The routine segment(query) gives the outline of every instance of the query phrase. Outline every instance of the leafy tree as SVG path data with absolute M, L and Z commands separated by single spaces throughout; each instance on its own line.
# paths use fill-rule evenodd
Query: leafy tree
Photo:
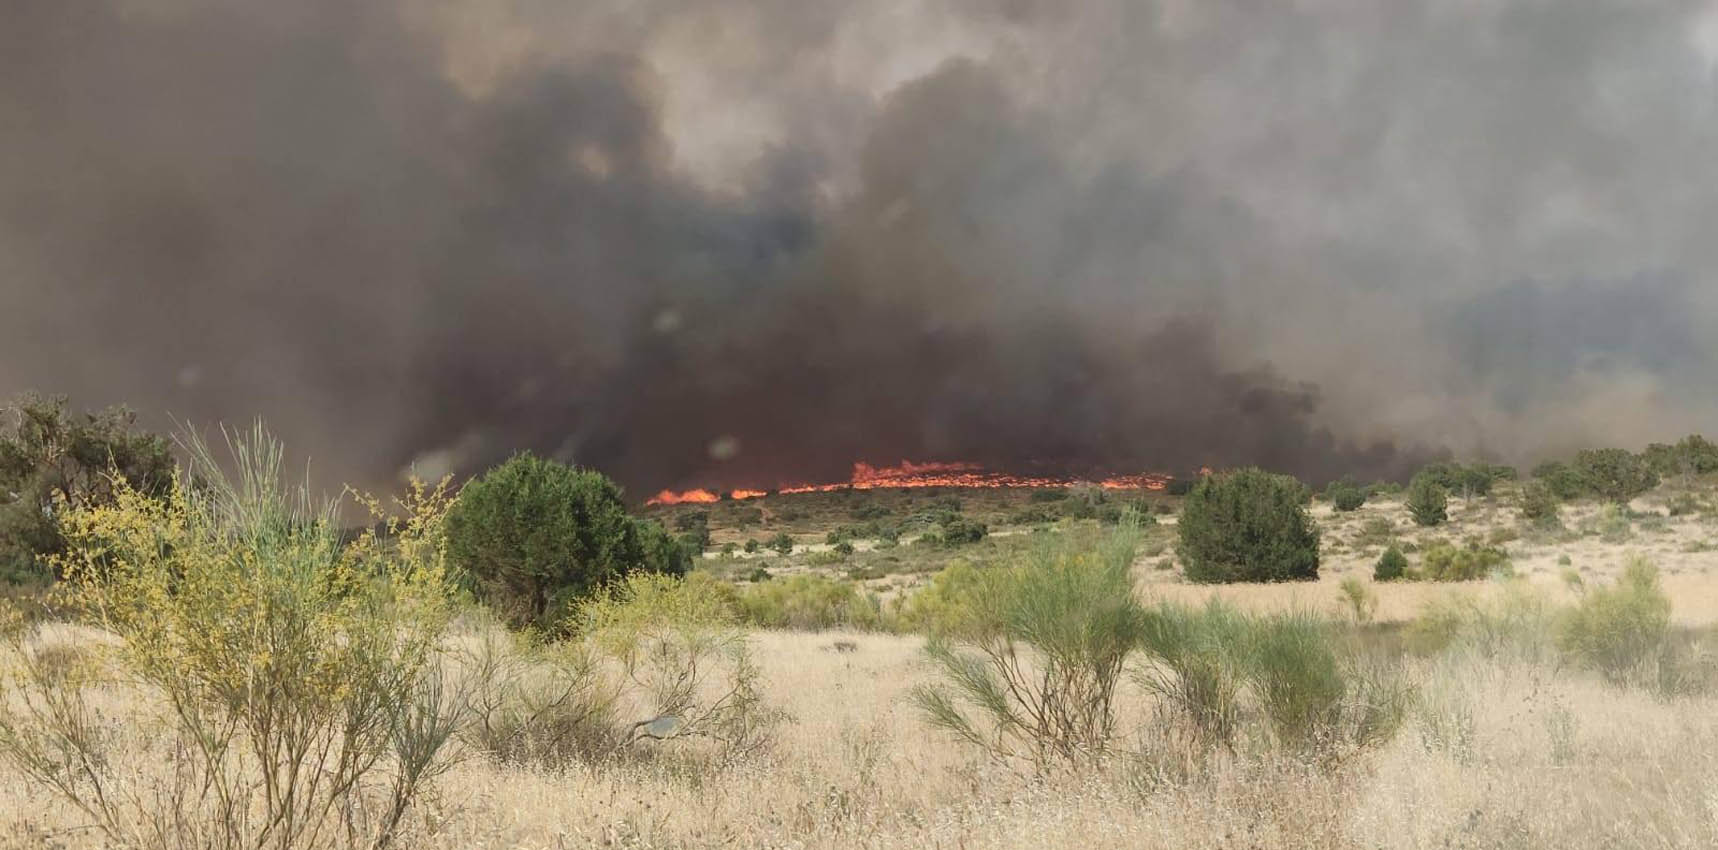
M 1660 477 L 1639 457 L 1619 448 L 1581 450 L 1577 455 L 1574 467 L 1589 489 L 1607 501 L 1623 504 L 1657 486 Z
M 1404 554 L 1395 546 L 1390 546 L 1383 553 L 1375 565 L 1373 578 L 1377 581 L 1390 581 L 1402 579 L 1408 570 L 1408 562 Z
M 604 475 L 522 453 L 465 485 L 447 519 L 447 547 L 454 565 L 463 571 L 476 597 L 493 608 L 508 625 L 558 631 L 575 605 L 603 587 L 634 571 L 684 573 L 689 565 L 686 548 L 655 523 L 638 521 L 628 514 L 619 488 Z
M 1189 580 L 1204 583 L 1317 579 L 1319 566 L 1318 531 L 1303 506 L 1304 486 L 1292 477 L 1249 468 L 1202 479 L 1188 496 L 1179 522 L 1180 550 Z
M 1423 526 L 1435 526 L 1447 521 L 1447 490 L 1440 482 L 1440 476 L 1423 471 L 1414 477 L 1410 484 L 1406 504 L 1416 524 Z
M 119 406 L 99 413 L 75 415 L 68 411 L 66 398 L 28 395 L 0 408 L 0 550 L 0 582 L 45 580 L 53 575 L 48 561 L 66 551 L 66 542 L 55 516 L 60 512 L 88 509 L 113 504 L 116 482 L 148 497 L 163 497 L 171 487 L 175 466 L 167 440 L 159 436 L 135 431 L 135 414 Z

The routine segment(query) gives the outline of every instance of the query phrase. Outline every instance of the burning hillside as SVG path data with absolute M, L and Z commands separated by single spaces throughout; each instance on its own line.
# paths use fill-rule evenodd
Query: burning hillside
M 796 483 L 776 487 L 774 492 L 786 494 L 828 492 L 846 489 L 864 490 L 894 488 L 902 489 L 936 487 L 963 488 L 1050 488 L 1071 486 L 1086 480 L 1070 476 L 1038 475 L 1019 475 L 987 470 L 980 464 L 969 462 L 915 462 L 904 460 L 895 466 L 878 467 L 862 462 L 854 462 L 850 480 L 830 483 Z M 1163 490 L 1173 478 L 1165 473 L 1106 476 L 1095 483 L 1107 489 Z M 723 495 L 706 487 L 680 491 L 664 489 L 646 501 L 651 505 L 717 502 Z M 765 496 L 771 491 L 756 489 L 734 489 L 725 494 L 730 498 L 740 500 Z

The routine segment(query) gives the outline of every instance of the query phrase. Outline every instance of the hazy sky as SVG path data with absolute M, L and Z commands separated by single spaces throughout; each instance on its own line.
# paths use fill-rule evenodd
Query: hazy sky
M 843 474 L 853 460 L 960 459 L 1113 472 L 1259 462 L 1309 475 L 1386 473 L 1437 450 L 1522 461 L 1590 442 L 1632 445 L 1718 427 L 1712 389 L 1718 333 L 1718 7 L 1709 2 L 1338 2 L 1331 0 L 764 2 L 10 0 L 0 30 L 0 395 L 29 389 L 70 394 L 79 406 L 131 403 L 153 423 L 267 420 L 328 479 L 386 485 L 407 465 L 469 471 L 523 447 L 607 469 L 636 493 L 664 486 L 765 484 Z

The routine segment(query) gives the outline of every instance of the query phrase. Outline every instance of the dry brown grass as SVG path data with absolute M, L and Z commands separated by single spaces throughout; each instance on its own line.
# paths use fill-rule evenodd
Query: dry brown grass
M 1094 773 L 1035 779 L 989 764 L 924 724 L 903 697 L 927 675 L 915 637 L 773 633 L 754 636 L 770 700 L 793 715 L 773 751 L 737 767 L 711 772 L 669 758 L 560 770 L 501 765 L 473 756 L 463 761 L 412 816 L 407 846 L 426 848 L 654 847 L 965 848 L 1116 847 L 1495 848 L 1712 847 L 1718 836 L 1718 699 L 1660 701 L 1643 693 L 1613 689 L 1583 675 L 1452 657 L 1412 662 L 1425 705 L 1392 744 L 1331 770 L 1266 755 L 1219 759 L 1191 778 L 1128 758 Z M 12 774 L 0 770 L 0 832 L 15 846 L 94 847 L 76 814 Z M 112 757 L 124 774 L 154 770 L 147 732 L 117 725 Z M 115 721 L 134 709 L 135 694 L 116 686 L 101 693 L 98 705 Z M 1152 715 L 1135 694 L 1123 712 L 1128 724 L 1143 734 Z M 51 640 L 89 640 L 73 631 L 57 630 Z M 836 651 L 835 641 L 852 642 L 852 651 Z

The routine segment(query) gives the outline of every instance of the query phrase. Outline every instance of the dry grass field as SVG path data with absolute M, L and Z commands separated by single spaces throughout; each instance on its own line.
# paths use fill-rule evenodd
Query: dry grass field
M 1039 772 L 992 760 L 928 724 L 907 695 L 934 675 L 916 634 L 756 631 L 750 637 L 765 704 L 784 714 L 768 747 L 734 761 L 716 760 L 689 741 L 637 742 L 622 759 L 560 764 L 503 762 L 456 741 L 456 761 L 409 813 L 396 846 L 414 848 L 1082 848 L 1635 848 L 1718 847 L 1718 696 L 1655 693 L 1651 688 L 1615 685 L 1544 654 L 1470 643 L 1398 659 L 1413 696 L 1405 721 L 1388 743 L 1335 760 L 1312 759 L 1256 740 L 1194 758 L 1165 738 L 1162 706 L 1135 686 L 1124 687 L 1117 704 L 1123 746 L 1097 766 Z M 1600 518 L 1593 505 L 1566 508 L 1563 532 L 1534 534 L 1520 528 L 1507 491 L 1468 506 L 1452 499 L 1453 524 L 1425 531 L 1411 526 L 1398 502 L 1379 501 L 1344 516 L 1318 505 L 1326 561 L 1319 582 L 1282 585 L 1191 586 L 1161 564 L 1173 549 L 1139 557 L 1134 570 L 1147 599 L 1198 602 L 1215 595 L 1251 610 L 1308 610 L 1342 617 L 1338 584 L 1346 576 L 1369 576 L 1382 543 L 1364 538 L 1367 521 L 1389 520 L 1398 541 L 1503 537 L 1527 591 L 1557 605 L 1574 601 L 1568 570 L 1591 586 L 1609 582 L 1631 551 L 1658 563 L 1676 622 L 1697 638 L 1718 618 L 1718 552 L 1703 551 L 1715 527 L 1708 514 L 1658 517 L 1674 490 L 1663 488 L 1639 501 L 1626 530 L 1580 531 Z M 0 846 L 73 848 L 110 846 L 82 813 L 17 772 L 0 767 Z M 108 680 L 92 691 L 114 782 L 143 785 L 165 768 L 156 730 L 138 721 L 151 698 L 125 681 Z M 1376 584 L 1375 629 L 1393 630 L 1452 594 L 1487 600 L 1522 591 L 1491 582 Z M 31 637 L 27 650 L 96 659 L 103 638 L 77 626 L 48 624 Z M 467 616 L 456 626 L 452 641 L 474 646 L 496 627 Z M 917 570 L 872 581 L 908 593 L 925 575 Z M 1171 539 L 1174 517 L 1167 517 L 1146 537 L 1146 550 Z M 775 570 L 820 570 L 777 558 Z

